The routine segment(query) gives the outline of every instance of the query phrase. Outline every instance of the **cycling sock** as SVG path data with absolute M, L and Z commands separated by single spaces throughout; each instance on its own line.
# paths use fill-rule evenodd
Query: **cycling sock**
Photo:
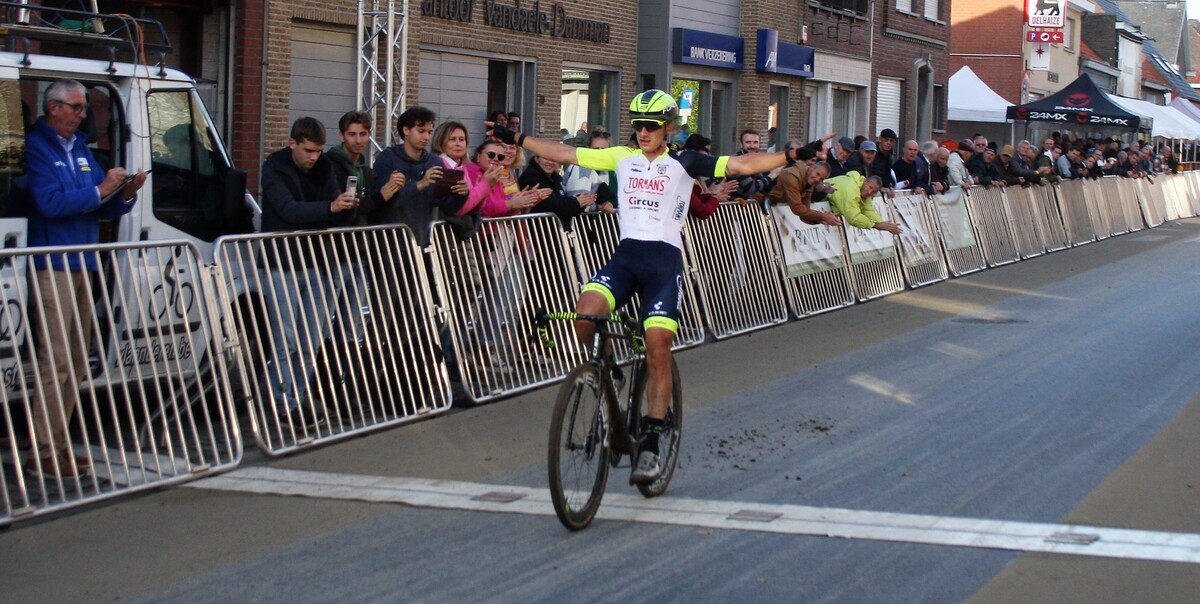
M 655 454 L 659 454 L 658 441 L 664 427 L 664 420 L 648 417 L 642 417 L 642 440 L 641 449 Z

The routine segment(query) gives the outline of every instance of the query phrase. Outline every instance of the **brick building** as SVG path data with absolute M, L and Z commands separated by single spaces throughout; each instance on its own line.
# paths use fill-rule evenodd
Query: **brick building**
M 569 134 L 601 126 L 621 135 L 630 131 L 618 128 L 627 112 L 627 101 L 635 88 L 637 1 L 627 0 L 598 3 L 570 0 L 548 3 L 517 3 L 425 2 L 410 27 L 408 79 L 409 105 L 420 104 L 435 110 L 440 120 L 457 119 L 471 127 L 471 141 L 481 141 L 484 120 L 489 110 L 502 109 L 521 113 L 523 132 L 558 139 L 562 128 Z M 451 4 L 472 7 L 467 12 L 446 10 Z
M 954 2 L 951 8 L 950 69 L 952 73 L 967 64 L 991 88 L 1002 97 L 1017 102 L 1022 100 L 1022 85 L 1026 67 L 1022 38 L 1024 17 L 1022 0 L 997 0 L 993 2 Z
M 873 69 L 871 55 L 873 29 L 871 25 L 873 3 L 862 1 L 824 0 L 807 3 L 799 18 L 807 43 L 815 48 L 814 76 L 805 84 L 803 101 L 804 121 L 809 140 L 835 131 L 840 136 L 872 136 L 875 132 L 871 127 L 875 102 L 872 79 Z
M 876 101 L 875 115 L 872 121 L 876 133 L 884 128 L 892 128 L 903 138 L 927 139 L 940 137 L 945 128 L 946 100 L 946 83 L 952 72 L 949 59 L 951 6 L 950 0 L 894 0 L 874 3 L 872 55 L 874 59 L 874 86 Z M 969 3 L 961 0 L 953 5 L 993 3 Z
M 598 4 L 574 0 L 533 4 L 442 0 L 409 3 L 410 15 L 402 22 L 408 34 L 403 107 L 421 104 L 435 111 L 439 121 L 458 120 L 468 125 L 472 143 L 483 138 L 483 121 L 490 109 L 514 110 L 523 116 L 522 129 L 527 133 L 557 137 L 562 127 L 574 134 L 585 121 L 596 127 L 620 123 L 624 110 L 620 102 L 634 87 L 634 75 L 629 67 L 635 64 L 637 2 L 626 0 Z M 262 156 L 285 143 L 291 121 L 305 115 L 319 118 L 330 132 L 330 142 L 336 141 L 336 118 L 354 107 L 358 78 L 357 3 L 346 0 L 249 0 L 239 8 L 234 40 L 236 63 L 236 102 L 233 117 L 235 163 L 250 171 L 252 183 Z M 393 128 L 395 124 L 376 124 L 376 128 Z

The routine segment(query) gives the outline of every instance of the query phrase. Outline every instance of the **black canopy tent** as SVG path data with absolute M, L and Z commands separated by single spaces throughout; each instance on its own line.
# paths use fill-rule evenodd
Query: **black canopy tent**
M 1007 118 L 1029 122 L 1034 121 L 1068 124 L 1083 129 L 1113 129 L 1131 131 L 1150 127 L 1149 120 L 1129 112 L 1112 101 L 1107 93 L 1099 89 L 1089 75 L 1084 74 L 1053 95 L 1025 104 L 1007 107 Z

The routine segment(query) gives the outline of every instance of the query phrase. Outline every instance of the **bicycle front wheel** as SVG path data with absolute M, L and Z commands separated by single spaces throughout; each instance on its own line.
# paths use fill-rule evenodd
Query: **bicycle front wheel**
M 672 357 L 671 366 L 673 383 L 672 388 L 672 396 L 664 424 L 664 428 L 659 440 L 660 461 L 662 469 L 658 479 L 648 484 L 638 484 L 637 487 L 643 496 L 649 498 L 659 496 L 665 492 L 673 475 L 679 455 L 682 429 L 683 401 L 680 373 L 675 361 Z M 646 364 L 641 363 L 634 384 L 637 400 L 634 408 L 641 414 L 647 408 L 648 402 L 647 398 L 648 370 Z
M 548 467 L 551 496 L 556 514 L 563 525 L 572 530 L 579 530 L 588 526 L 596 514 L 605 489 L 609 468 L 610 419 L 604 401 L 603 388 L 598 370 L 594 365 L 584 364 L 576 368 L 566 379 L 560 388 L 551 422 L 548 452 Z

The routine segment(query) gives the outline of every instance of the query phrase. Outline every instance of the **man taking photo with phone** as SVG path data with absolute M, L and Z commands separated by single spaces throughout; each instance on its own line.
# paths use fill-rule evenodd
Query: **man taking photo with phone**
M 441 179 L 444 168 L 441 158 L 427 150 L 435 125 L 435 114 L 429 109 L 419 106 L 410 108 L 401 114 L 396 121 L 396 128 L 402 143 L 388 148 L 380 153 L 374 164 L 374 189 L 380 192 L 380 202 L 376 210 L 374 224 L 406 224 L 413 231 L 422 247 L 429 243 L 431 228 L 434 217 L 434 186 Z M 403 185 L 395 195 L 387 196 L 387 188 L 396 174 L 403 175 Z
M 273 348 L 264 377 L 283 430 L 315 430 L 325 422 L 324 406 L 311 398 L 310 384 L 315 368 L 300 354 L 310 352 L 307 346 L 301 351 L 300 343 L 323 342 L 328 309 L 336 309 L 343 329 L 347 329 L 361 321 L 361 305 L 354 302 L 361 289 L 349 281 L 355 273 L 343 265 L 350 263 L 338 245 L 322 245 L 324 240 L 288 237 L 267 239 L 264 243 L 263 260 L 267 272 L 266 301 Z M 262 232 L 266 233 L 354 226 L 360 202 L 354 192 L 344 190 L 345 183 L 335 182 L 333 164 L 322 152 L 326 138 L 324 126 L 313 117 L 301 117 L 292 125 L 288 145 L 271 154 L 263 164 L 261 179 L 263 194 Z
M 349 111 L 339 119 L 339 134 L 342 144 L 331 146 L 324 155 L 332 162 L 334 181 L 346 191 L 353 192 L 359 203 L 354 223 L 357 227 L 367 225 L 369 216 L 374 212 L 380 192 L 374 189 L 374 171 L 366 164 L 365 151 L 371 137 L 371 119 L 368 113 L 357 111 Z M 398 173 L 388 180 L 393 195 L 404 183 L 404 176 Z M 348 183 L 355 185 L 353 190 L 346 188 Z

